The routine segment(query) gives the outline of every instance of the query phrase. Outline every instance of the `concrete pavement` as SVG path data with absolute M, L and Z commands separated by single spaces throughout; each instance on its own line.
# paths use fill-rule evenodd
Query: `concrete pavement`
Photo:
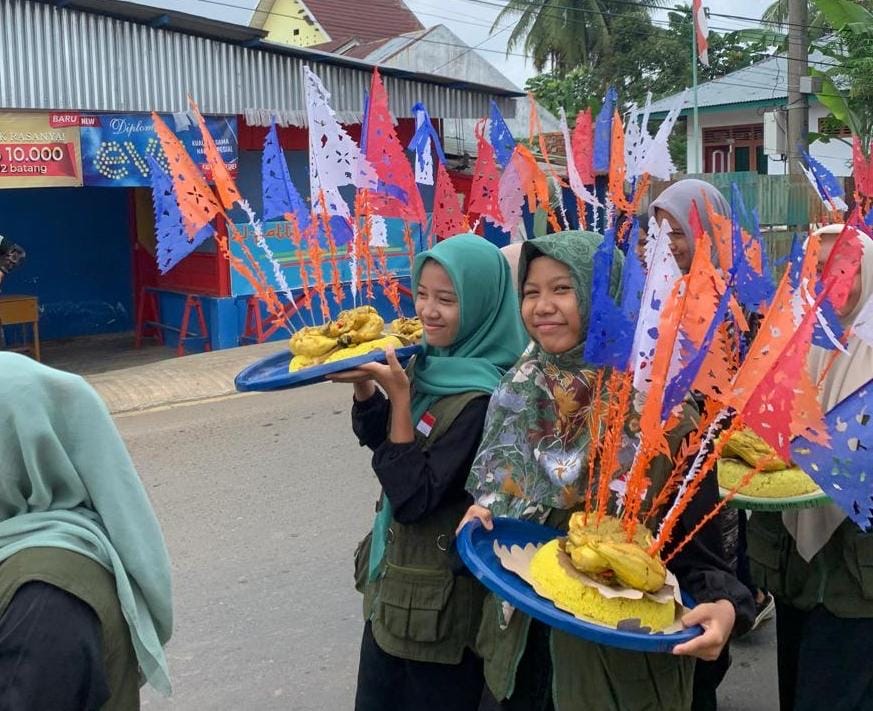
M 133 367 L 123 368 L 85 376 L 103 398 L 112 414 L 116 415 L 153 409 L 183 403 L 190 403 L 235 394 L 234 379 L 240 370 L 258 360 L 287 348 L 285 340 L 265 343 L 167 359 Z

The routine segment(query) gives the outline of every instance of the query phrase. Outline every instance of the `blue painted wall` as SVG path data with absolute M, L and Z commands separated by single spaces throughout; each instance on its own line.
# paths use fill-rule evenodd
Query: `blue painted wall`
M 132 302 L 132 271 L 128 200 L 129 190 L 113 188 L 0 189 L 0 233 L 23 246 L 27 254 L 26 262 L 4 280 L 0 289 L 7 294 L 17 293 L 37 296 L 41 306 L 40 328 L 42 340 L 133 330 L 134 317 Z

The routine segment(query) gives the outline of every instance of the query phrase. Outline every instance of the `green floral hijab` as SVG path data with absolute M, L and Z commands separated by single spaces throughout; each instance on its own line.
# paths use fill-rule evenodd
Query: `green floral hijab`
M 159 691 L 169 695 L 170 684 L 163 646 L 171 636 L 173 620 L 169 556 L 155 514 L 124 444 L 101 398 L 82 378 L 46 367 L 20 355 L 0 352 L 0 563 L 24 548 L 51 547 L 75 551 L 103 565 L 115 578 L 118 597 L 143 676 Z
M 534 517 L 551 508 L 570 509 L 584 499 L 590 434 L 588 425 L 597 373 L 581 360 L 585 342 L 564 353 L 550 354 L 535 344 L 502 380 L 491 399 L 482 442 L 466 486 L 479 504 L 490 508 L 495 515 Z M 541 237 L 524 243 L 519 266 L 519 280 L 522 288 L 532 260 L 541 255 L 548 256 L 568 266 L 574 283 L 584 335 L 590 316 L 594 255 L 602 240 L 600 235 L 590 232 L 572 231 Z M 614 296 L 621 282 L 622 254 L 616 249 L 609 281 Z M 623 453 L 624 459 L 632 456 L 632 449 Z

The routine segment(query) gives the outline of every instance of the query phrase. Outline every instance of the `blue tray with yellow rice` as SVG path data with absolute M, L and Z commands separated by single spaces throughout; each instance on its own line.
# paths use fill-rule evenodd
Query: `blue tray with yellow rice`
M 372 362 L 386 362 L 386 354 L 384 350 L 376 350 L 350 358 L 303 368 L 290 373 L 290 362 L 294 355 L 288 349 L 263 359 L 247 367 L 238 374 L 235 380 L 235 387 L 239 392 L 260 391 L 269 391 L 299 387 L 325 381 L 328 375 L 353 369 Z M 395 353 L 400 363 L 404 365 L 422 349 L 419 344 L 395 349 Z
M 488 532 L 477 520 L 467 524 L 457 536 L 457 549 L 462 559 L 472 573 L 484 586 L 521 611 L 550 626 L 595 643 L 634 651 L 671 653 L 674 646 L 689 641 L 702 633 L 702 629 L 696 626 L 673 633 L 653 633 L 642 630 L 618 629 L 580 619 L 558 608 L 549 600 L 538 595 L 530 585 L 514 573 L 504 568 L 493 547 L 495 540 L 505 547 L 545 543 L 565 534 L 557 529 L 518 519 L 498 517 L 494 519 L 494 529 Z M 683 592 L 682 596 L 685 607 L 692 608 L 695 603 Z

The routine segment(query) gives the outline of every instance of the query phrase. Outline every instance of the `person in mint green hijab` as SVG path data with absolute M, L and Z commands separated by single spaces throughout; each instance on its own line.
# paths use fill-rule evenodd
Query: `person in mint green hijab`
M 139 686 L 143 679 L 167 695 L 171 689 L 163 647 L 171 636 L 173 620 L 169 558 L 161 531 L 145 491 L 122 440 L 102 400 L 82 378 L 46 367 L 17 354 L 0 353 L 0 709 L 139 709 Z
M 374 527 L 356 553 L 356 585 L 364 594 L 365 629 L 362 644 L 355 709 L 359 711 L 451 709 L 461 711 L 478 709 L 483 683 L 481 663 L 472 651 L 484 591 L 466 571 L 454 548 L 454 529 L 471 500 L 463 487 L 481 437 L 489 396 L 528 344 L 518 313 L 518 303 L 508 264 L 498 249 L 479 236 L 465 234 L 451 237 L 416 258 L 412 282 L 416 314 L 422 320 L 424 335 L 423 351 L 405 372 L 391 351 L 386 365 L 373 364 L 335 376 L 335 380 L 354 383 L 353 428 L 361 444 L 374 450 L 372 466 L 383 488 Z

